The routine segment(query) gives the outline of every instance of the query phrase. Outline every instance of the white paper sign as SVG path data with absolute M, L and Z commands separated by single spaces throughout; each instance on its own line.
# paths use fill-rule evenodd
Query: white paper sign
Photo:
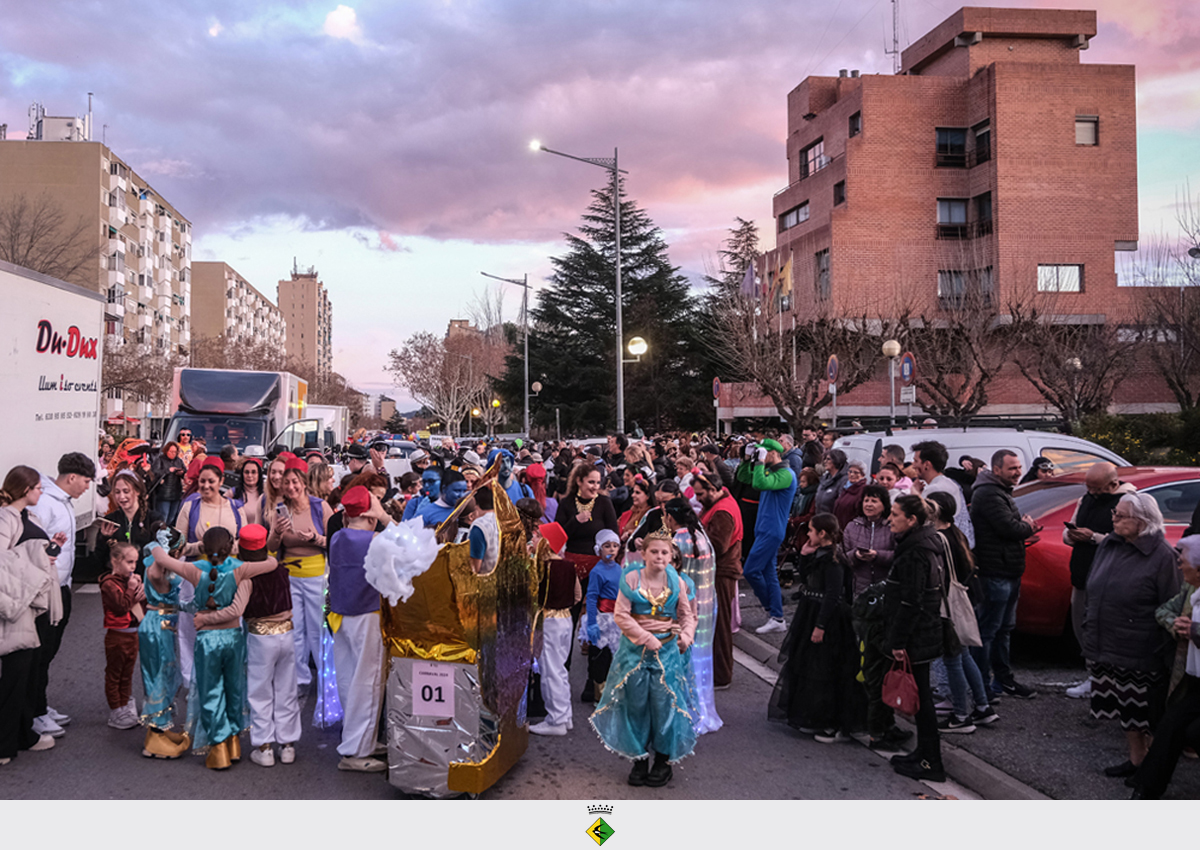
M 454 714 L 455 697 L 454 686 L 454 665 L 435 662 L 422 662 L 414 661 L 412 667 L 413 714 L 419 716 L 443 718 L 452 718 Z
M 900 388 L 900 403 L 904 403 L 911 404 L 916 402 L 916 386 L 906 386 Z

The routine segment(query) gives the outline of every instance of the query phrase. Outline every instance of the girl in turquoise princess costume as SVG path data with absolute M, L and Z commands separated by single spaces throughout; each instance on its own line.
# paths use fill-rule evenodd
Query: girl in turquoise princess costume
M 613 618 L 623 634 L 600 701 L 589 721 L 608 749 L 634 761 L 628 781 L 630 785 L 660 787 L 671 780 L 671 765 L 692 754 L 695 745 L 694 712 L 686 652 L 693 642 L 697 621 L 684 581 L 672 565 L 673 547 L 669 532 L 661 529 L 646 536 L 642 544 L 643 564 L 637 562 L 622 574 Z M 654 762 L 651 768 L 649 754 L 654 751 Z
M 162 538 L 147 546 L 155 563 L 195 586 L 196 625 L 197 629 L 195 659 L 188 703 L 188 733 L 195 753 L 207 755 L 206 766 L 212 769 L 225 769 L 241 758 L 240 733 L 248 728 L 246 646 L 240 618 L 251 593 L 253 575 L 274 571 L 277 562 L 266 555 L 266 529 L 255 524 L 243 528 L 239 537 L 243 554 L 250 563 L 245 564 L 231 556 L 235 542 L 229 531 L 221 527 L 210 528 L 204 535 L 201 546 L 206 559 L 190 563 L 171 558 L 162 547 Z

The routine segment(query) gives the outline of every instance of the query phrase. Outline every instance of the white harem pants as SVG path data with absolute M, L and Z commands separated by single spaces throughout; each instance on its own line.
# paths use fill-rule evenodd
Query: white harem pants
M 375 748 L 384 686 L 384 650 L 380 624 L 380 615 L 377 611 L 362 615 L 344 616 L 334 637 L 334 656 L 338 694 L 344 714 L 342 722 L 342 738 L 336 752 L 345 757 L 362 758 L 371 756 Z
M 295 652 L 292 632 L 272 635 L 248 634 L 246 638 L 247 654 L 248 698 L 251 716 L 251 743 L 255 748 L 267 743 L 289 744 L 298 741 L 301 736 L 300 708 L 297 693 Z

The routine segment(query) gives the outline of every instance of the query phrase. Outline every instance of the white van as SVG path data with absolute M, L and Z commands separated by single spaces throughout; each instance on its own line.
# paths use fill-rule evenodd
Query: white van
M 965 455 L 979 458 L 990 465 L 992 453 L 1000 449 L 1011 449 L 1021 460 L 1023 469 L 1027 471 L 1035 458 L 1041 455 L 1052 461 L 1059 473 L 1084 471 L 1098 461 L 1108 461 L 1120 467 L 1132 465 L 1125 459 L 1103 447 L 1078 437 L 1048 432 L 998 428 L 972 429 L 915 429 L 894 431 L 890 436 L 885 432 L 872 432 L 837 438 L 834 447 L 846 452 L 848 460 L 860 460 L 873 474 L 878 471 L 878 460 L 885 445 L 898 445 L 904 448 L 907 460 L 912 460 L 912 445 L 927 440 L 937 441 L 947 448 L 950 467 L 959 467 L 959 458 Z

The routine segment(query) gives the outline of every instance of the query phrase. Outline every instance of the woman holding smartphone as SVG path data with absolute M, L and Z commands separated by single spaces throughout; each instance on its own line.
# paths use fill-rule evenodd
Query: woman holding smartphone
M 308 468 L 305 462 L 295 458 L 286 462 L 281 484 L 282 501 L 270 514 L 270 533 L 267 544 L 270 551 L 278 552 L 278 560 L 288 568 L 293 606 L 293 636 L 295 645 L 298 684 L 302 690 L 312 682 L 309 657 L 320 666 L 327 548 L 325 532 L 333 511 L 324 500 L 310 495 L 307 488 Z
M 140 476 L 128 468 L 117 472 L 110 482 L 110 499 L 113 509 L 99 521 L 100 542 L 97 548 L 102 563 L 107 564 L 109 560 L 109 544 L 117 540 L 133 543 L 139 550 L 154 539 L 154 535 L 150 530 L 154 523 L 166 520 L 160 513 L 148 509 L 146 489 Z M 136 571 L 140 577 L 144 569 L 139 559 Z

